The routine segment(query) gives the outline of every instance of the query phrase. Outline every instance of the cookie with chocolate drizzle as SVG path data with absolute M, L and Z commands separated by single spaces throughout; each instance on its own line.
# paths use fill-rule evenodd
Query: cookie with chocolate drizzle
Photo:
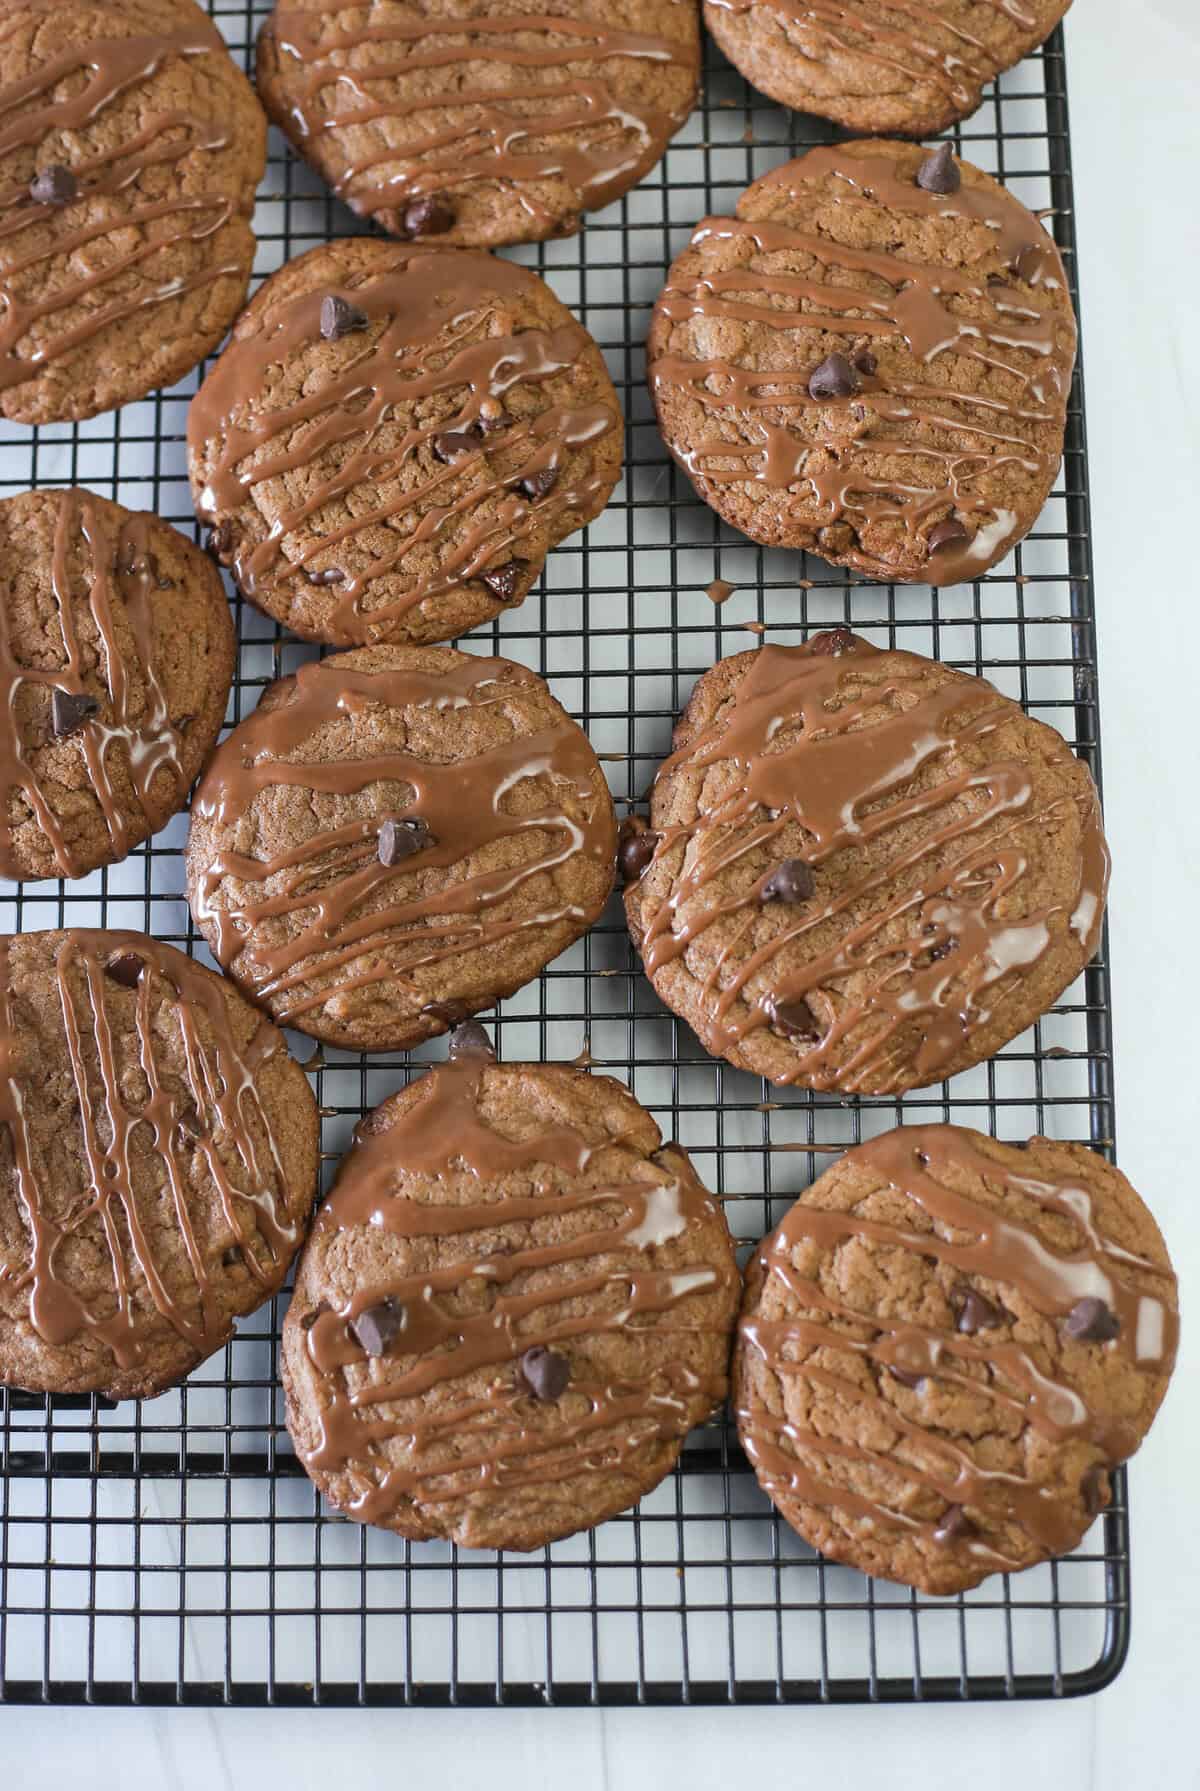
M 326 658 L 269 687 L 255 712 L 222 743 L 196 793 L 186 857 L 188 893 L 197 923 L 226 971 L 279 1022 L 344 1048 L 399 1050 L 434 1036 L 524 985 L 597 919 L 612 888 L 617 830 L 608 786 L 589 742 L 537 675 L 516 663 L 436 648 L 375 647 Z
M 269 115 L 355 212 L 403 238 L 437 235 L 448 242 L 489 247 L 573 234 L 583 213 L 607 206 L 650 172 L 694 106 L 699 76 L 699 10 L 695 0 L 554 0 L 523 13 L 508 0 L 278 0 L 258 42 L 257 85 Z
M 945 586 L 978 577 L 1002 559 L 1035 523 L 1060 467 L 1076 344 L 1074 317 L 1059 251 L 1035 216 L 991 177 L 942 149 L 931 155 L 909 143 L 870 141 L 819 147 L 763 176 L 742 195 L 734 217 L 707 217 L 673 266 L 655 308 L 648 344 L 648 372 L 663 439 L 700 494 L 727 522 L 764 545 L 803 549 L 877 579 Z
M 740 1439 L 761 1484 L 786 1521 L 827 1558 L 935 1595 L 966 1591 L 994 1572 L 1025 1568 L 1074 1548 L 1110 1500 L 1109 1472 L 1139 1448 L 1166 1391 L 1176 1354 L 1178 1315 L 1175 1277 L 1158 1226 L 1126 1178 L 1089 1148 L 1039 1137 L 1018 1148 L 960 1127 L 936 1125 L 896 1129 L 848 1151 L 806 1191 L 749 1265 L 734 1368 L 734 1403 Z
M 704 0 L 704 19 L 711 36 L 742 75 L 761 92 L 791 108 L 828 118 L 855 132 L 927 137 L 972 114 L 981 102 L 985 85 L 1043 43 L 1070 7 L 1071 0 L 813 0 Z
M 217 569 L 193 543 L 153 515 L 136 514 L 82 489 L 28 492 L 0 501 L 0 873 L 12 879 L 75 877 L 120 860 L 180 809 L 221 728 L 233 675 L 235 642 L 229 607 Z
M 337 645 L 440 642 L 522 601 L 552 546 L 601 512 L 619 475 L 623 442 L 621 412 L 598 346 L 534 272 L 480 251 L 351 238 L 317 247 L 271 276 L 256 294 L 189 410 L 189 462 L 198 513 L 213 530 L 212 546 L 250 601 L 303 637 Z
M 116 1399 L 150 1396 L 173 1384 L 229 1341 L 235 1319 L 256 1309 L 281 1286 L 306 1229 L 318 1175 L 318 1117 L 309 1084 L 276 1030 L 227 982 L 174 949 L 137 933 L 80 929 L 0 938 L 0 1383 L 36 1390 L 104 1393 Z
M 723 660 L 701 678 L 675 732 L 675 750 L 659 770 L 651 793 L 648 850 L 644 826 L 625 900 L 630 929 L 658 995 L 690 1024 L 710 1052 L 772 1081 L 847 1094 L 897 1094 L 956 1074 L 997 1052 L 1041 1015 L 1084 968 L 1099 944 L 1109 874 L 1095 783 L 1061 736 L 984 681 L 908 652 L 880 650 L 841 628 L 794 647 L 770 645 Z
M 220 342 L 245 299 L 256 244 L 250 223 L 256 188 L 265 167 L 267 121 L 211 18 L 191 0 L 8 0 L 0 21 L 0 413 L 28 424 L 92 417 L 175 382 Z
M 281 1367 L 290 1430 L 299 1458 L 326 1500 L 349 1516 L 416 1540 L 443 1538 L 471 1548 L 529 1550 L 600 1522 L 632 1505 L 671 1471 L 688 1431 L 708 1418 L 724 1398 L 740 1284 L 726 1219 L 678 1146 L 664 1144 L 652 1118 L 617 1081 L 563 1065 L 497 1065 L 476 1026 L 452 1039 L 451 1061 L 393 1096 L 363 1121 L 302 1257 L 282 1336 Z

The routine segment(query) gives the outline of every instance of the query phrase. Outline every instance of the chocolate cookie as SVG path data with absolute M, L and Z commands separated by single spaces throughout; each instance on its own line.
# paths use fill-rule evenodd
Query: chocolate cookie
M 723 1400 L 740 1284 L 726 1221 L 678 1146 L 664 1146 L 655 1122 L 620 1083 L 563 1065 L 495 1065 L 476 1026 L 451 1043 L 462 1054 L 383 1103 L 362 1125 L 302 1258 L 282 1337 L 281 1366 L 290 1431 L 300 1459 L 322 1494 L 346 1514 L 415 1539 L 445 1538 L 473 1548 L 529 1550 L 600 1522 L 635 1503 L 672 1469 L 686 1434 Z
M 211 18 L 190 0 L 8 0 L 0 20 L 0 412 L 31 424 L 90 417 L 177 381 L 220 341 L 245 299 L 254 253 L 251 213 L 265 162 L 267 121 Z
M 173 949 L 132 931 L 28 932 L 0 943 L 0 1383 L 53 1392 L 99 1391 L 115 1398 L 151 1396 L 177 1381 L 228 1341 L 236 1318 L 252 1311 L 280 1287 L 305 1230 L 318 1176 L 318 1118 L 312 1092 L 277 1031 L 224 980 Z
M 750 1264 L 733 1373 L 738 1433 L 760 1483 L 787 1522 L 828 1558 L 936 1595 L 968 1590 L 993 1572 L 1024 1568 L 1074 1548 L 1111 1497 L 1107 1472 L 1138 1449 L 1163 1398 L 1175 1358 L 1178 1325 L 1175 1278 L 1155 1220 L 1123 1175 L 1086 1147 L 1039 1138 L 1017 1148 L 955 1126 L 899 1128 L 847 1152 L 805 1192 Z
M 403 246 L 360 237 L 323 244 L 277 272 L 257 293 L 190 408 L 190 465 L 198 512 L 214 530 L 213 547 L 251 601 L 303 637 L 339 644 L 445 640 L 521 601 L 539 574 L 549 548 L 600 513 L 620 473 L 623 429 L 615 394 L 597 345 L 535 273 L 480 251 Z
M 259 36 L 257 75 L 259 92 L 270 116 L 353 209 L 398 236 L 491 247 L 573 234 L 584 212 L 599 209 L 620 197 L 655 165 L 695 104 L 699 72 L 699 12 L 695 0 L 561 0 L 524 12 L 503 0 L 280 0 Z
M 752 86 L 784 105 L 831 119 L 854 132 L 926 136 L 972 114 L 981 102 L 985 85 L 1041 44 L 1069 9 L 1069 0 L 888 0 L 704 0 L 705 22 L 715 41 Z
M 0 875 L 16 879 L 75 877 L 120 859 L 180 810 L 223 722 L 234 666 L 234 630 L 219 574 L 201 550 L 155 516 L 134 513 L 83 490 L 42 490 L 0 500 Z
M 1092 958 L 1101 933 L 1109 867 L 1095 785 L 1062 737 L 983 681 L 908 652 L 879 650 L 841 628 L 794 648 L 769 646 L 721 661 L 699 681 L 675 733 L 675 752 L 660 769 L 650 798 L 650 838 L 625 836 L 628 924 L 658 995 L 693 1027 L 708 1050 L 774 1082 L 848 1093 L 894 1094 L 952 1076 L 998 1051 L 1046 1010 Z
M 227 972 L 280 1022 L 350 1050 L 410 1048 L 524 985 L 598 918 L 613 884 L 616 831 L 611 797 L 592 748 L 537 675 L 514 663 L 445 650 L 377 646 L 325 659 L 268 688 L 255 712 L 224 741 L 196 792 L 186 858 L 188 891 L 196 921 Z
M 991 177 L 950 154 L 887 141 L 822 146 L 758 179 L 741 198 L 734 218 L 706 218 L 674 265 L 656 306 L 647 349 L 650 382 L 664 439 L 702 497 L 727 521 L 761 544 L 810 550 L 830 562 L 884 580 L 944 585 L 977 577 L 1005 556 L 1036 521 L 1060 466 L 1077 334 L 1061 258 L 1039 221 Z

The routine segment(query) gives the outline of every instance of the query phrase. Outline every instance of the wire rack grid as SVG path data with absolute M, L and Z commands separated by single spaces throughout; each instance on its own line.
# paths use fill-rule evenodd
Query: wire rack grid
M 1116 1475 L 1113 1506 L 1072 1556 L 953 1599 L 928 1599 L 823 1562 L 772 1514 L 725 1421 L 693 1434 L 677 1472 L 630 1514 L 532 1556 L 476 1554 L 363 1529 L 323 1511 L 289 1448 L 275 1375 L 282 1299 L 245 1321 L 234 1341 L 175 1391 L 145 1404 L 0 1393 L 0 1700 L 121 1704 L 556 1705 L 962 1700 L 1062 1696 L 1099 1689 L 1120 1670 L 1130 1633 L 1126 1476 Z M 694 678 L 717 658 L 768 638 L 788 642 L 838 621 L 984 675 L 1068 735 L 1098 773 L 1098 728 L 1084 423 L 1079 381 L 1072 396 L 1063 471 L 1036 529 L 1002 566 L 973 585 L 933 592 L 867 583 L 795 554 L 760 550 L 721 525 L 667 460 L 644 387 L 642 340 L 666 267 L 702 214 L 729 210 L 752 177 L 833 132 L 756 96 L 709 45 L 702 102 L 658 169 L 573 238 L 514 253 L 541 271 L 602 344 L 629 422 L 624 481 L 600 520 L 554 553 L 536 593 L 461 644 L 523 660 L 546 677 L 602 753 L 620 809 L 642 799 Z M 596 1066 L 626 1080 L 720 1196 L 745 1253 L 838 1150 L 903 1120 L 954 1119 L 1014 1140 L 1038 1131 L 1113 1149 L 1108 977 L 1103 953 L 1057 1007 L 989 1064 L 900 1101 L 826 1098 L 769 1086 L 706 1057 L 689 1031 L 660 1007 L 638 969 L 615 903 L 598 926 L 494 1017 L 502 1058 L 571 1059 L 586 1045 Z M 183 452 L 187 403 L 203 370 L 174 389 L 77 427 L 0 426 L 0 491 L 80 483 L 194 529 Z M 1061 33 L 1001 81 L 957 136 L 962 151 L 1049 215 L 1074 284 L 1075 264 L 1063 43 Z M 121 864 L 78 882 L 0 886 L 0 930 L 95 923 L 140 928 L 205 957 L 182 893 L 183 816 Z M 275 135 L 257 217 L 260 278 L 316 242 L 361 228 Z M 441 1051 L 363 1058 L 291 1038 L 319 1093 L 327 1179 L 358 1117 Z M 314 654 L 235 598 L 241 653 L 229 721 L 250 712 L 265 684 Z M 209 1 L 237 59 L 248 60 L 264 6 Z M 705 593 L 717 577 L 737 587 L 720 608 Z

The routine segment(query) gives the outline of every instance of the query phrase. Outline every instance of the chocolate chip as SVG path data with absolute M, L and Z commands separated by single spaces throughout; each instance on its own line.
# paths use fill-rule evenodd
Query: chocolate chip
M 232 1245 L 223 1252 L 221 1260 L 224 1267 L 233 1267 L 242 1260 L 242 1252 L 240 1246 Z
M 1015 276 L 1028 284 L 1034 283 L 1042 265 L 1042 251 L 1038 245 L 1030 244 L 1021 250 L 1009 265 Z
M 74 201 L 79 195 L 79 184 L 71 170 L 61 165 L 54 165 L 40 171 L 34 178 L 29 187 L 30 196 L 36 203 L 54 206 L 64 206 Z
M 935 1540 L 943 1544 L 972 1537 L 978 1534 L 977 1527 L 965 1512 L 961 1505 L 950 1504 L 933 1532 Z
M 187 1137 L 196 1138 L 202 1136 L 203 1128 L 198 1109 L 193 1102 L 188 1101 L 180 1113 L 177 1122 L 177 1129 Z
M 487 569 L 479 575 L 481 582 L 485 584 L 501 602 L 512 601 L 528 569 L 528 562 L 520 559 L 514 559 L 500 566 Z
M 1064 1321 L 1064 1329 L 1067 1335 L 1076 1341 L 1106 1343 L 1116 1338 L 1121 1330 L 1120 1320 L 1104 1300 L 1089 1295 L 1077 1302 Z
M 947 142 L 943 142 L 923 160 L 917 171 L 916 182 L 923 190 L 940 195 L 951 194 L 961 187 L 961 173 L 955 162 L 951 145 Z
M 441 1022 L 444 1027 L 455 1027 L 471 1017 L 471 1006 L 463 1000 L 448 1000 L 429 1003 L 422 1007 L 420 1011 L 421 1015 Z
M 810 396 L 817 400 L 849 396 L 858 391 L 859 382 L 854 370 L 844 355 L 835 352 L 827 357 L 810 375 L 808 389 Z
M 451 1060 L 478 1058 L 494 1059 L 495 1053 L 492 1042 L 483 1026 L 472 1019 L 456 1026 L 450 1035 L 448 1053 Z
M 475 451 L 479 445 L 477 436 L 471 431 L 442 431 L 434 436 L 432 444 L 435 455 L 443 462 L 449 462 L 464 454 Z
M 106 963 L 105 971 L 109 978 L 121 986 L 130 989 L 136 987 L 144 967 L 144 959 L 136 953 L 129 952 L 117 955 Z
M 781 1003 L 771 998 L 766 1004 L 766 1009 L 771 1026 L 784 1037 L 817 1040 L 821 1035 L 821 1027 L 808 1003 L 803 999 Z
M 910 1389 L 918 1389 L 923 1386 L 925 1377 L 890 1364 L 884 1364 L 885 1368 L 891 1377 Z
M 638 817 L 628 817 L 621 825 L 618 840 L 617 863 L 622 878 L 627 885 L 637 881 L 642 875 L 652 860 L 660 836 L 649 828 Z
M 349 334 L 365 330 L 369 325 L 369 319 L 365 313 L 338 294 L 327 294 L 321 302 L 319 327 L 322 338 L 328 341 L 336 341 Z
M 959 941 L 952 937 L 942 941 L 929 952 L 930 962 L 941 961 L 959 948 Z
M 962 523 L 953 517 L 947 517 L 934 525 L 927 536 L 927 547 L 930 555 L 943 547 L 969 539 L 968 531 Z
M 454 214 L 450 207 L 438 197 L 430 195 L 420 198 L 409 204 L 404 212 L 402 222 L 404 234 L 411 238 L 443 234 L 453 227 L 455 220 Z
M 957 1328 L 961 1334 L 972 1335 L 983 1329 L 993 1328 L 1004 1324 L 1009 1316 L 1003 1308 L 972 1288 L 957 1289 L 957 1297 L 962 1301 L 958 1311 Z
M 215 559 L 229 554 L 233 544 L 233 532 L 229 521 L 223 521 L 210 526 L 205 550 Z
M 378 856 L 381 864 L 388 867 L 413 855 L 436 843 L 424 822 L 418 818 L 397 822 L 390 820 L 384 822 L 379 829 L 378 842 Z
M 797 904 L 809 901 L 814 894 L 815 884 L 811 870 L 806 861 L 798 858 L 791 858 L 781 862 L 767 878 L 762 887 L 761 899 L 764 903 L 777 901 L 789 904 Z
M 339 584 L 345 581 L 347 574 L 341 569 L 335 567 L 317 571 L 306 571 L 305 575 L 311 585 L 325 587 Z
M 479 416 L 477 424 L 478 428 L 485 434 L 490 434 L 502 430 L 511 426 L 515 420 L 511 414 L 503 410 L 496 416 Z
M 1086 1512 L 1093 1517 L 1099 1514 L 1109 1503 L 1110 1489 L 1107 1471 L 1099 1465 L 1093 1465 L 1085 1473 L 1081 1482 L 1081 1496 Z
M 97 699 L 87 694 L 74 693 L 54 688 L 51 699 L 51 722 L 53 735 L 60 738 L 69 736 L 99 712 L 100 705 Z
M 545 1402 L 558 1399 L 566 1388 L 570 1378 L 570 1368 L 567 1359 L 559 1352 L 540 1346 L 536 1346 L 524 1352 L 519 1361 L 520 1373 L 534 1397 Z
M 815 656 L 839 656 L 856 648 L 858 644 L 857 638 L 847 627 L 841 626 L 831 630 L 823 631 L 809 638 L 805 644 L 808 651 Z
M 876 373 L 878 364 L 876 356 L 868 350 L 862 350 L 855 356 L 854 365 L 857 370 L 868 377 Z
M 558 482 L 558 472 L 548 466 L 522 478 L 519 483 L 520 491 L 532 501 L 537 501 L 549 493 Z
M 307 1333 L 312 1330 L 319 1318 L 332 1309 L 327 1301 L 321 1300 L 313 1310 L 300 1319 L 300 1328 Z
M 377 1357 L 384 1355 L 392 1343 L 405 1327 L 405 1311 L 402 1303 L 390 1296 L 349 1320 L 348 1329 L 368 1356 Z

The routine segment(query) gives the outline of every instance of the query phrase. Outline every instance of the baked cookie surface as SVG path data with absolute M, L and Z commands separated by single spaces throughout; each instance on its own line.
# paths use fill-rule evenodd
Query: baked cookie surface
M 705 24 L 716 43 L 753 86 L 784 105 L 834 120 L 852 132 L 931 136 L 977 110 L 986 84 L 1042 44 L 1069 9 L 1069 0 L 884 0 L 704 0 Z
M 597 1523 L 634 1503 L 671 1471 L 687 1433 L 723 1400 L 740 1284 L 725 1218 L 678 1146 L 664 1146 L 655 1122 L 620 1083 L 557 1065 L 496 1065 L 472 1025 L 464 1053 L 393 1096 L 364 1121 L 302 1257 L 283 1332 L 281 1362 L 289 1428 L 301 1460 L 323 1496 L 348 1515 L 415 1539 L 448 1538 L 468 1547 L 528 1550 Z
M 1038 1137 L 1018 1148 L 955 1126 L 896 1129 L 851 1150 L 808 1188 L 749 1265 L 734 1370 L 734 1403 L 741 1441 L 763 1487 L 786 1520 L 827 1558 L 939 1595 L 964 1591 L 994 1572 L 1023 1568 L 1074 1548 L 1110 1499 L 1109 1471 L 1137 1450 L 1163 1398 L 1174 1361 L 1178 1326 L 1175 1276 L 1155 1220 L 1124 1176 L 1088 1148 Z
M 878 580 L 946 585 L 977 577 L 1004 557 L 1035 523 L 1060 467 L 1076 344 L 1075 321 L 1059 251 L 1036 218 L 991 177 L 949 153 L 885 140 L 819 147 L 761 177 L 741 196 L 735 216 L 704 219 L 672 268 L 655 308 L 648 344 L 648 374 L 663 439 L 702 497 L 725 520 L 763 545 L 804 549 Z
M 611 796 L 590 743 L 535 674 L 512 662 L 434 648 L 376 647 L 329 657 L 268 688 L 255 712 L 223 742 L 196 793 L 186 857 L 188 893 L 197 923 L 227 972 L 280 1022 L 351 1050 L 401 1050 L 432 1036 L 524 985 L 596 920 L 613 886 L 616 834 Z
M 447 242 L 489 247 L 574 233 L 583 213 L 607 206 L 655 166 L 695 103 L 699 74 L 699 11 L 695 0 L 559 0 L 525 10 L 503 0 L 281 0 L 259 37 L 257 83 L 265 107 L 296 147 L 356 212 L 402 238 L 436 235 Z
M 400 245 L 354 237 L 319 246 L 273 275 L 256 294 L 189 410 L 189 463 L 198 512 L 213 529 L 213 547 L 250 601 L 303 637 L 338 645 L 439 641 L 452 637 L 522 601 L 551 547 L 601 512 L 619 476 L 623 444 L 620 410 L 598 346 L 536 274 L 481 251 Z
M 1090 960 L 1099 942 L 1109 874 L 1095 783 L 1062 737 L 983 681 L 916 655 L 879 649 L 839 629 L 794 648 L 769 646 L 723 660 L 701 678 L 675 731 L 675 750 L 656 775 L 637 861 L 625 864 L 627 921 L 655 990 L 714 1054 L 770 1080 L 847 1094 L 896 1094 L 946 1078 L 991 1056 L 1047 1009 Z
M 40 490 L 0 500 L 0 836 L 0 875 L 16 879 L 76 877 L 122 858 L 179 810 L 218 736 L 231 686 L 235 648 L 230 609 L 217 570 L 196 546 L 156 516 L 132 513 L 85 490 Z
M 256 246 L 250 222 L 257 185 L 265 167 L 267 120 L 211 18 L 191 0 L 11 0 L 0 13 L 0 292 L 0 412 L 28 424 L 92 417 L 175 382 L 216 346 L 244 302 Z
M 277 1031 L 225 981 L 175 950 L 136 932 L 81 930 L 26 933 L 0 941 L 0 1121 L 0 1383 L 50 1392 L 103 1392 L 115 1398 L 151 1396 L 176 1382 L 228 1341 L 236 1318 L 254 1310 L 281 1286 L 304 1233 L 316 1187 L 319 1119 L 311 1089 Z

